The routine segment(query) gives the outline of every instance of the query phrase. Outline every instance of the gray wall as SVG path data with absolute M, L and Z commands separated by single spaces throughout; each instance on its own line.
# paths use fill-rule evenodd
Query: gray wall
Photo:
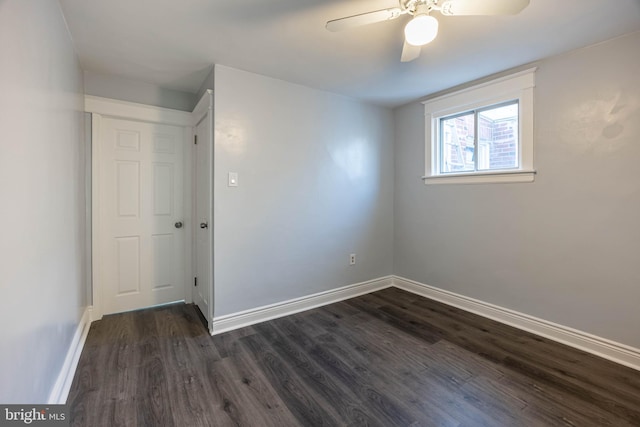
M 419 177 L 424 174 L 424 118 L 422 104 L 413 103 L 395 110 L 395 274 L 640 348 L 640 309 L 640 225 L 640 78 L 640 32 L 539 62 L 535 95 L 535 166 L 539 173 L 532 184 L 439 185 L 425 186 Z
M 58 2 L 47 0 L 5 0 L 0 3 L 0 121 L 0 192 L 2 203 L 0 222 L 3 226 L 0 250 L 0 403 L 46 403 L 60 370 L 87 301 L 85 282 L 85 189 L 82 75 Z
M 111 75 L 107 75 L 88 71 L 84 71 L 85 90 L 85 94 L 156 106 L 185 111 L 192 111 L 198 101 L 196 94 L 163 88 L 153 84 Z
M 215 66 L 215 158 L 214 221 L 215 317 L 392 274 L 393 204 L 393 118 L 390 110 L 365 104 L 348 98 L 221 66 Z M 239 188 L 227 188 L 227 174 L 231 171 L 239 173 Z M 348 266 L 349 253 L 357 253 L 356 266 Z

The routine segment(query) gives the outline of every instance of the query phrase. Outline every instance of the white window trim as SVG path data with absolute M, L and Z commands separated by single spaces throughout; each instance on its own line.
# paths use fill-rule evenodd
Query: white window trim
M 533 163 L 534 158 L 533 141 L 533 92 L 535 85 L 535 67 L 517 73 L 422 102 L 425 107 L 425 174 L 422 178 L 426 184 L 451 184 L 525 182 L 533 182 L 536 173 Z M 519 169 L 512 169 L 441 174 L 438 170 L 439 146 L 439 119 L 450 115 L 491 105 L 502 103 L 511 100 L 519 100 Z

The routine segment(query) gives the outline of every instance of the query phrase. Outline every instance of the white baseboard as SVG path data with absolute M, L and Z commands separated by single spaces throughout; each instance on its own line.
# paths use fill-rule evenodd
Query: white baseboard
M 55 384 L 49 396 L 48 404 L 65 404 L 73 381 L 80 356 L 89 331 L 92 318 L 92 307 L 87 307 L 84 312 L 74 334 L 73 338 L 62 367 Z
M 392 284 L 392 276 L 388 276 L 343 287 L 290 300 L 257 308 L 218 317 L 214 317 L 213 322 L 212 335 L 214 335 L 281 317 L 344 300 L 390 287 Z
M 393 276 L 393 286 L 403 290 L 453 306 L 532 333 L 587 352 L 640 371 L 640 349 L 635 348 L 561 325 L 461 295 L 401 277 Z

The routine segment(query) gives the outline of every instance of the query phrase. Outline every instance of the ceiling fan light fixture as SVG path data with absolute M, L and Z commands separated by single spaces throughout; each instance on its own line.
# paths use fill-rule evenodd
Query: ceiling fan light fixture
M 438 33 L 438 21 L 433 17 L 426 14 L 421 14 L 415 16 L 406 26 L 404 30 L 405 39 L 408 44 L 415 46 L 422 46 L 427 44 L 434 40 Z

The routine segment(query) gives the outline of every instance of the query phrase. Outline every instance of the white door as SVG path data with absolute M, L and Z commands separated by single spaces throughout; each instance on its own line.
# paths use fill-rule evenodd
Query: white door
M 213 225 L 211 219 L 212 161 L 211 126 L 211 113 L 207 113 L 198 124 L 195 130 L 196 139 L 195 162 L 196 170 L 195 187 L 195 215 L 196 273 L 197 284 L 194 288 L 193 298 L 206 320 L 209 331 L 212 331 L 212 300 L 211 296 L 212 282 L 212 239 Z
M 179 127 L 103 117 L 101 121 L 98 158 L 99 172 L 98 194 L 99 200 L 99 257 L 93 261 L 100 264 L 103 313 L 107 314 L 137 309 L 175 301 L 184 300 L 185 256 L 185 241 L 183 191 L 184 128 Z

